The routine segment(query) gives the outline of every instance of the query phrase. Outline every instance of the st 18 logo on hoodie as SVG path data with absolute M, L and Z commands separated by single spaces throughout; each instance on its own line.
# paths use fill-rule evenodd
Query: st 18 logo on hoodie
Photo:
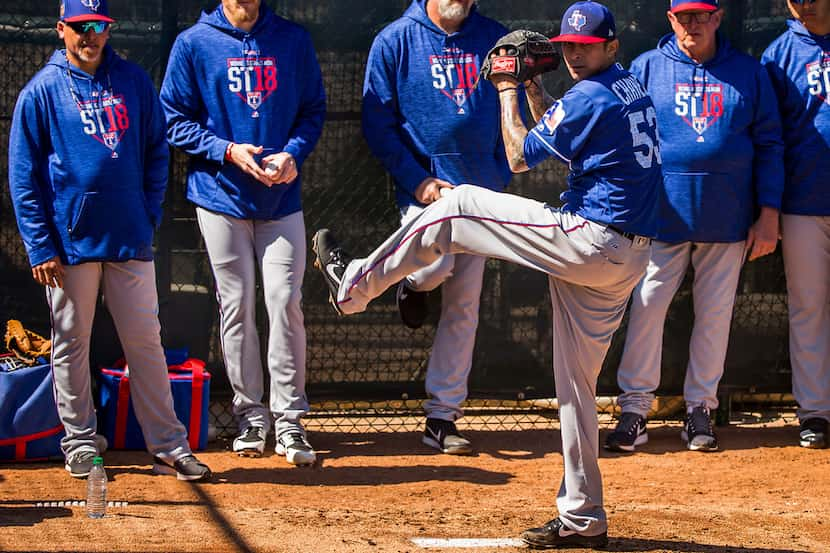
M 441 55 L 430 55 L 429 60 L 434 87 L 456 104 L 458 114 L 466 114 L 464 105 L 474 89 L 479 71 L 476 55 L 469 53 L 465 53 L 455 49 L 445 49 L 445 53 Z
M 117 149 L 123 136 L 129 128 L 130 122 L 127 105 L 122 95 L 107 95 L 102 98 L 79 102 L 79 110 L 84 132 L 111 150 L 111 158 L 118 158 Z
M 244 58 L 227 58 L 228 89 L 246 103 L 251 110 L 251 118 L 259 118 L 259 108 L 278 87 L 278 76 L 276 59 L 272 57 L 261 58 L 248 57 Z
M 825 103 L 830 104 L 830 52 L 824 52 L 821 61 L 813 62 L 806 65 L 807 80 L 810 94 L 817 97 Z
M 724 99 L 723 88 L 720 83 L 707 83 L 685 84 L 678 83 L 675 87 L 675 113 L 698 134 L 696 142 L 704 142 L 704 134 L 708 128 L 714 125 L 724 113 Z

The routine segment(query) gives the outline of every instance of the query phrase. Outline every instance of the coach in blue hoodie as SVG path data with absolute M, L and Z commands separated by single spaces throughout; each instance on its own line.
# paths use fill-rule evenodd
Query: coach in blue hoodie
M 769 46 L 763 55 L 762 62 L 769 72 L 778 97 L 784 131 L 786 180 L 782 211 L 782 245 L 788 292 L 790 347 L 793 393 L 799 406 L 798 415 L 801 424 L 799 442 L 803 448 L 827 448 L 830 417 L 830 259 L 830 118 L 830 0 L 807 1 L 789 0 L 788 6 L 794 18 L 788 22 L 788 29 Z
M 300 197 L 300 169 L 321 135 L 325 114 L 325 97 L 319 65 L 309 34 L 301 27 L 276 15 L 260 1 L 223 0 L 211 13 L 203 13 L 198 22 L 179 36 L 174 44 L 160 95 L 167 118 L 169 142 L 191 156 L 187 177 L 187 197 L 194 203 L 215 278 L 220 307 L 222 346 L 227 373 L 234 392 L 233 404 L 240 431 L 232 449 L 242 456 L 262 456 L 267 434 L 274 423 L 277 439 L 276 452 L 293 465 L 309 465 L 317 458 L 306 437 L 300 418 L 309 410 L 305 390 L 306 337 L 301 306 L 301 289 L 306 257 L 305 229 Z M 256 323 L 256 269 L 262 272 L 263 289 L 269 321 L 267 360 L 271 383 L 269 407 L 263 404 L 263 369 Z
M 718 449 L 709 411 L 718 405 L 716 392 L 724 367 L 730 325 L 740 271 L 747 252 L 750 260 L 772 253 L 777 245 L 779 212 L 783 187 L 783 148 L 777 102 L 768 75 L 755 59 L 735 50 L 717 31 L 723 16 L 717 0 L 672 0 L 667 16 L 674 32 L 662 38 L 657 48 L 636 58 L 630 70 L 641 79 L 654 101 L 661 140 L 664 180 L 664 193 L 657 236 L 646 276 L 634 291 L 624 352 L 618 371 L 622 414 L 616 429 L 606 440 L 607 449 L 629 451 L 647 441 L 646 420 L 660 377 L 663 329 L 667 310 L 691 262 L 694 269 L 694 323 L 684 389 L 687 413 L 682 438 L 690 450 L 711 451 Z
M 473 184 L 502 192 L 511 177 L 500 132 L 498 94 L 492 86 L 476 85 L 479 68 L 491 46 L 508 31 L 500 23 L 479 14 L 473 0 L 414 0 L 403 16 L 379 33 L 370 50 L 365 78 L 362 117 L 364 135 L 373 154 L 381 161 L 396 183 L 396 196 L 403 224 L 441 197 L 441 190 L 464 184 Z M 422 442 L 446 454 L 470 454 L 472 444 L 458 432 L 454 421 L 462 416 L 461 404 L 467 396 L 467 381 L 471 367 L 486 258 L 460 254 L 444 256 L 432 265 L 402 280 L 396 296 L 403 323 L 412 328 L 419 328 L 427 317 L 427 293 L 443 284 L 441 315 L 426 374 L 426 423 Z
M 9 182 L 12 201 L 35 280 L 45 287 L 52 320 L 52 367 L 58 411 L 66 433 L 61 443 L 70 476 L 84 479 L 101 451 L 90 385 L 89 342 L 99 290 L 103 292 L 130 367 L 131 399 L 157 472 L 178 474 L 180 480 L 210 479 L 211 471 L 191 454 L 185 429 L 175 416 L 161 341 L 152 244 L 154 229 L 160 223 L 168 172 L 168 147 L 164 138 L 164 119 L 153 84 L 143 70 L 118 56 L 108 44 L 111 19 L 105 1 L 64 0 L 56 30 L 64 45 L 20 92 L 14 112 L 9 143 Z

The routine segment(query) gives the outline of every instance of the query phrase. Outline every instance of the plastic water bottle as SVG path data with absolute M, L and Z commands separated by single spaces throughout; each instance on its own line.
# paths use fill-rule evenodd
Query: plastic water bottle
M 86 506 L 88 517 L 97 519 L 104 517 L 107 505 L 107 476 L 104 467 L 102 457 L 95 457 L 93 461 L 93 466 L 89 474 L 87 481 L 87 495 Z

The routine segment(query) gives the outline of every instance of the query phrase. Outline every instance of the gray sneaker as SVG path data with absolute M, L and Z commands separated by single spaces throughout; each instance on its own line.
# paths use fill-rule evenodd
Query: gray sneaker
M 435 418 L 427 418 L 424 433 L 422 440 L 424 444 L 434 448 L 446 454 L 457 455 L 466 455 L 472 453 L 472 447 L 471 442 L 460 434 L 454 422 Z
M 316 460 L 316 453 L 311 446 L 304 435 L 299 431 L 293 431 L 281 435 L 276 442 L 275 453 L 281 456 L 285 456 L 288 463 L 298 466 L 309 466 L 314 464 Z
M 239 436 L 234 439 L 232 447 L 234 452 L 240 456 L 249 457 L 261 457 L 264 453 L 266 438 L 265 432 L 262 427 L 254 426 L 250 426 L 243 431 Z
M 208 466 L 200 461 L 192 454 L 188 454 L 171 463 L 159 456 L 154 456 L 153 472 L 156 474 L 169 475 L 176 475 L 178 480 L 189 481 L 208 481 L 212 478 L 212 473 Z
M 71 454 L 71 455 L 66 458 L 65 469 L 69 472 L 72 477 L 81 479 L 83 478 L 87 478 L 93 465 L 94 458 L 98 456 L 98 452 L 88 449 L 84 449 Z

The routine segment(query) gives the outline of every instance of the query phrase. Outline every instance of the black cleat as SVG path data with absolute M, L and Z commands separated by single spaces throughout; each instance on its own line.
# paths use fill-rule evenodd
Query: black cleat
M 471 442 L 460 434 L 454 422 L 435 418 L 427 418 L 424 433 L 422 440 L 424 444 L 434 448 L 446 454 L 455 455 L 466 455 L 472 453 L 472 447 Z
M 337 313 L 341 315 L 344 314 L 337 303 L 338 292 L 347 266 L 353 258 L 343 251 L 330 230 L 326 229 L 319 229 L 312 238 L 312 249 L 315 254 L 314 266 L 322 273 L 330 292 L 329 301 Z
M 648 442 L 648 436 L 646 428 L 646 419 L 637 413 L 623 412 L 614 431 L 607 436 L 604 446 L 606 450 L 621 452 L 633 452 L 635 448 Z
M 418 329 L 423 325 L 429 313 L 429 308 L 427 300 L 428 292 L 422 292 L 411 289 L 407 284 L 406 280 L 402 280 L 398 286 L 396 294 L 396 301 L 401 319 L 405 326 L 412 329 Z
M 158 456 L 154 456 L 153 472 L 157 474 L 170 475 L 176 475 L 178 480 L 189 481 L 208 481 L 212 478 L 212 473 L 208 466 L 201 462 L 193 454 L 188 454 L 171 463 Z
M 528 529 L 521 534 L 521 538 L 531 549 L 590 548 L 605 548 L 608 544 L 607 532 L 594 536 L 583 535 L 571 530 L 557 517 L 541 527 Z
M 718 450 L 718 442 L 713 429 L 709 409 L 703 406 L 694 407 L 692 412 L 688 413 L 684 425 L 684 429 L 681 434 L 681 438 L 687 445 L 687 449 L 694 451 L 700 451 L 709 452 Z
M 800 446 L 805 448 L 816 449 L 822 449 L 827 447 L 828 421 L 820 418 L 808 418 L 801 423 L 800 428 Z

